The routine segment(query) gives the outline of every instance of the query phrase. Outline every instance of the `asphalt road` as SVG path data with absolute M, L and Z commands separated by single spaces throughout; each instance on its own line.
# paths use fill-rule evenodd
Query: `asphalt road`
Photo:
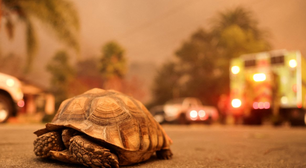
M 188 167 L 223 168 L 279 168 L 302 168 L 306 167 L 306 128 L 292 128 L 284 126 L 275 128 L 271 126 L 250 127 L 238 126 L 227 126 L 215 125 L 211 126 L 203 125 L 191 125 L 187 126 L 171 125 L 164 125 L 165 130 L 172 139 L 174 143 L 171 147 L 174 154 L 173 160 L 159 160 L 153 155 L 149 161 L 128 167 L 135 168 L 184 168 Z M 35 138 L 33 131 L 43 127 L 43 125 L 22 125 L 2 124 L 0 127 L 0 167 L 30 168 L 44 167 L 48 168 L 83 167 L 81 166 L 67 164 L 51 160 L 41 159 L 37 158 L 33 152 L 33 142 Z

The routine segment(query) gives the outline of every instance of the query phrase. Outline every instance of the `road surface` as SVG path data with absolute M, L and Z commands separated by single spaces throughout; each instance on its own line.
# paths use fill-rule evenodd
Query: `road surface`
M 263 126 L 254 127 L 211 125 L 213 126 L 201 125 L 191 125 L 187 126 L 173 125 L 164 125 L 165 130 L 174 142 L 171 147 L 175 157 L 171 160 L 158 160 L 153 156 L 149 161 L 131 166 L 130 168 L 186 168 L 242 168 L 302 168 L 306 167 L 306 128 L 292 128 L 285 126 L 281 127 Z M 0 167 L 17 168 L 35 168 L 40 167 L 57 168 L 82 167 L 84 166 L 72 165 L 50 160 L 36 158 L 33 152 L 33 142 L 35 138 L 34 131 L 45 126 L 41 124 L 32 125 L 10 124 L 2 124 L 0 127 Z

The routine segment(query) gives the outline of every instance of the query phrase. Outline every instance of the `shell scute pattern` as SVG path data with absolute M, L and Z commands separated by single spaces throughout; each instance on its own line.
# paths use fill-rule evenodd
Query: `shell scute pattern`
M 134 139 L 129 136 L 128 134 L 125 136 L 130 138 L 130 142 L 135 141 L 136 137 L 137 139 L 138 137 L 137 142 L 139 142 L 139 145 L 137 145 L 138 149 L 142 150 L 146 150 L 150 149 L 150 135 L 149 125 L 153 124 L 148 120 L 148 117 L 141 108 L 141 103 L 134 99 L 130 99 L 121 95 L 119 96 L 126 106 L 128 112 L 132 115 L 134 120 L 136 120 L 133 122 L 138 124 L 134 126 L 134 129 L 138 128 L 136 129 L 138 130 L 133 132 L 138 132 Z M 124 134 L 130 131 L 121 130 Z M 137 136 L 142 135 L 139 137 Z
M 86 111 L 86 105 L 87 105 L 89 100 L 85 97 L 78 97 L 76 98 L 71 100 L 62 104 L 66 104 L 60 111 L 59 116 L 58 114 L 57 118 L 54 118 L 54 120 L 58 120 L 66 122 L 71 122 L 71 121 L 75 122 L 79 122 L 84 120 L 86 119 L 88 115 Z
M 116 100 L 110 97 L 98 97 L 93 100 L 90 112 L 90 117 L 89 115 L 88 120 L 98 125 L 111 125 L 115 124 L 116 125 L 120 121 L 126 120 L 130 118 L 129 114 L 118 104 Z
M 147 109 L 139 101 L 115 91 L 107 91 L 100 89 L 92 89 L 79 96 L 64 101 L 60 107 L 59 110 L 54 119 L 51 123 L 47 124 L 47 128 L 51 128 L 55 126 L 64 126 L 73 128 L 99 140 L 106 142 L 128 151 L 152 151 L 159 150 L 168 146 L 169 146 L 169 141 L 160 125 L 156 122 Z

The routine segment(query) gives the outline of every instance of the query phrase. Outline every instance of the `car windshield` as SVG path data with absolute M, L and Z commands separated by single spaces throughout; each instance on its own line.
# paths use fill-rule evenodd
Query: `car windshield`
M 178 98 L 180 99 L 173 99 L 166 102 L 166 104 L 182 104 L 182 103 L 184 99 L 182 98 Z

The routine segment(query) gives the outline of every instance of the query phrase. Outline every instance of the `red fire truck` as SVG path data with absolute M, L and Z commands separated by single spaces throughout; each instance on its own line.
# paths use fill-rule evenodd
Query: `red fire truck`
M 280 124 L 287 120 L 292 125 L 305 125 L 304 120 L 306 104 L 306 60 L 299 51 L 276 50 L 278 51 L 273 51 L 265 52 L 243 55 L 237 58 L 232 59 L 230 65 L 230 84 L 231 112 L 237 122 L 241 121 L 247 124 L 261 124 L 264 119 L 271 121 L 275 124 Z

